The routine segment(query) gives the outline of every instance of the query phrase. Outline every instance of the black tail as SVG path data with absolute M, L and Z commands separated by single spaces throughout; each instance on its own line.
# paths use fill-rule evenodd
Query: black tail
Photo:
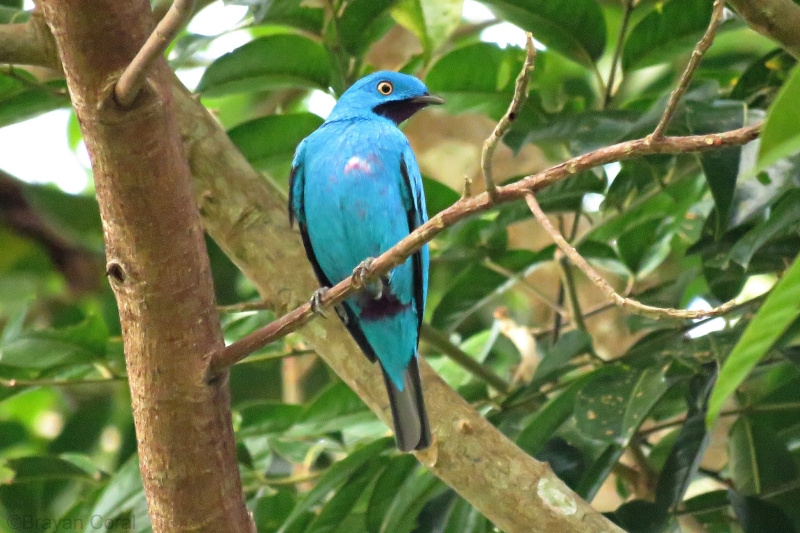
M 413 357 L 403 375 L 404 388 L 401 392 L 382 369 L 391 408 L 397 445 L 400 450 L 405 452 L 427 448 L 431 443 L 431 436 L 429 424 L 424 402 L 417 358 Z

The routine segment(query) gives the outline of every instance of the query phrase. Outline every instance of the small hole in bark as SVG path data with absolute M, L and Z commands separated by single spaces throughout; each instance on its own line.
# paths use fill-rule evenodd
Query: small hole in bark
M 517 117 L 516 113 L 512 112 L 508 114 L 508 117 L 509 121 L 513 122 Z
M 119 263 L 113 262 L 108 265 L 107 268 L 106 275 L 116 281 L 120 283 L 124 283 L 126 278 L 124 271 Z

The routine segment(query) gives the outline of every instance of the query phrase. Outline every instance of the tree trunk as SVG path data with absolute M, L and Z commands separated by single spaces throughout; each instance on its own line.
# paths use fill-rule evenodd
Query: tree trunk
M 150 5 L 146 0 L 123 2 L 112 0 L 41 0 L 45 18 L 54 35 L 71 95 L 91 158 L 105 235 L 107 271 L 120 311 L 143 482 L 154 532 L 202 531 L 249 532 L 255 529 L 243 502 L 231 421 L 227 373 L 209 383 L 205 354 L 224 345 L 214 300 L 210 269 L 182 142 L 178 132 L 171 94 L 171 74 L 165 61 L 160 59 L 150 73 L 149 84 L 137 98 L 131 109 L 121 109 L 113 99 L 113 84 L 153 29 Z

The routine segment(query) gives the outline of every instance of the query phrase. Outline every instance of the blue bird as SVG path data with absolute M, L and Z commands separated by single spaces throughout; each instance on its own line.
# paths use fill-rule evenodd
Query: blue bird
M 444 103 L 440 98 L 430 95 L 424 84 L 413 76 L 381 70 L 360 79 L 343 94 L 325 122 L 297 146 L 291 171 L 289 205 L 290 223 L 297 219 L 306 252 L 323 290 L 350 276 L 359 279 L 370 259 L 383 253 L 428 220 L 419 168 L 407 139 L 397 126 L 427 105 Z M 351 334 L 369 359 L 380 363 L 389 397 L 398 448 L 405 452 L 430 446 L 431 435 L 422 392 L 417 357 L 419 331 L 425 305 L 428 281 L 429 251 L 426 245 L 383 278 L 370 284 L 341 304 L 339 314 Z

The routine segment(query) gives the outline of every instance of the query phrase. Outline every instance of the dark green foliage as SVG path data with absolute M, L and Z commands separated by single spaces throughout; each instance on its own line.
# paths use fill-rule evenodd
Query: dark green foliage
M 576 272 L 577 290 L 588 332 L 568 320 L 573 309 L 554 271 L 555 246 L 543 237 L 525 203 L 503 204 L 446 229 L 431 243 L 432 273 L 425 322 L 512 388 L 503 395 L 422 340 L 420 350 L 443 378 L 527 453 L 545 462 L 584 499 L 619 497 L 610 517 L 632 533 L 671 532 L 685 515 L 713 533 L 789 533 L 800 530 L 800 341 L 800 267 L 791 265 L 800 252 L 799 72 L 794 58 L 737 21 L 728 20 L 700 66 L 666 133 L 673 135 L 717 133 L 766 120 L 762 144 L 689 154 L 647 156 L 579 173 L 536 193 L 541 205 L 568 237 L 577 213 L 576 249 L 613 284 L 649 305 L 684 308 L 701 298 L 712 305 L 735 297 L 744 304 L 719 319 L 695 322 L 628 315 L 622 318 L 597 305 L 597 289 Z M 111 521 L 105 530 L 151 530 L 139 472 L 116 306 L 102 276 L 103 239 L 98 206 L 92 195 L 69 195 L 51 186 L 23 184 L 11 178 L 0 183 L 0 533 L 11 515 L 80 521 L 96 515 Z M 168 55 L 173 68 L 205 67 L 198 89 L 251 165 L 284 188 L 296 144 L 323 121 L 308 104 L 315 89 L 337 95 L 363 74 L 392 67 L 419 76 L 448 103 L 422 123 L 407 126 L 425 177 L 428 213 L 433 217 L 462 197 L 461 144 L 488 129 L 506 110 L 525 56 L 523 49 L 479 40 L 485 24 L 458 23 L 463 2 L 456 0 L 347 0 L 330 3 L 313 0 L 235 0 L 248 7 L 251 41 L 216 59 L 208 59 L 218 37 L 183 33 Z M 319 360 L 309 362 L 294 379 L 282 361 L 290 354 L 312 358 L 298 334 L 265 347 L 232 370 L 230 379 L 238 457 L 248 504 L 261 533 L 489 533 L 494 525 L 409 456 L 397 454 L 384 424 Z M 533 166 L 516 167 L 502 178 L 512 182 L 531 170 L 652 132 L 694 46 L 707 27 L 712 0 L 638 1 L 620 43 L 621 3 L 590 0 L 480 0 L 497 18 L 530 31 L 547 49 L 539 50 L 527 100 L 503 142 Z M 63 79 L 40 80 L 22 68 L 0 68 L 0 128 L 70 104 Z M 256 292 L 214 242 L 207 241 L 220 305 L 256 299 Z M 221 314 L 226 341 L 236 340 L 274 319 L 284 309 Z M 74 252 L 100 261 L 95 286 L 76 290 L 65 267 Z M 19 0 L 0 0 L 0 25 L 28 19 Z M 604 91 L 615 49 L 621 54 L 614 91 Z M 46 230 L 36 232 L 15 217 L 21 204 Z M 74 150 L 81 138 L 73 120 L 68 143 Z M 768 298 L 752 298 L 780 279 Z M 715 418 L 729 430 L 720 432 L 706 425 Z M 565 313 L 556 327 L 552 306 Z M 496 163 L 509 152 L 498 149 Z

